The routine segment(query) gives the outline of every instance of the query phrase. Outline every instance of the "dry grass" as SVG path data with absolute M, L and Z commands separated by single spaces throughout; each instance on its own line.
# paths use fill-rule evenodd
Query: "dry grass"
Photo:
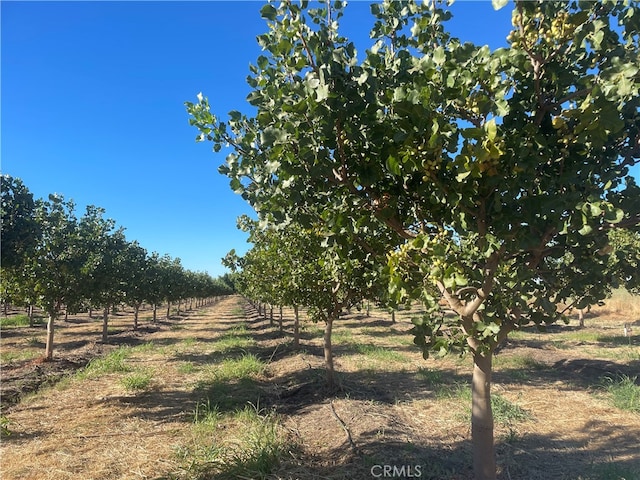
M 391 324 L 386 313 L 375 311 L 369 319 L 356 310 L 335 324 L 336 368 L 345 391 L 337 396 L 325 392 L 320 332 L 316 325 L 305 324 L 300 352 L 292 351 L 289 335 L 293 314 L 285 309 L 285 336 L 258 317 L 242 299 L 233 296 L 205 310 L 160 327 L 117 355 L 115 348 L 102 352 L 106 359 L 121 356 L 118 368 L 93 368 L 93 374 L 76 374 L 58 387 L 46 389 L 22 401 L 8 412 L 10 435 L 1 445 L 3 479 L 220 479 L 224 478 L 331 479 L 373 478 L 371 469 L 377 465 L 410 466 L 421 478 L 462 480 L 471 479 L 470 462 L 469 399 L 470 359 L 425 360 L 411 343 L 408 311 L 397 314 L 397 324 Z M 629 339 L 622 337 L 621 321 L 636 321 L 619 315 L 603 316 L 606 307 L 594 310 L 581 331 L 573 325 L 554 327 L 546 334 L 525 330 L 514 335 L 496 356 L 494 383 L 496 406 L 496 442 L 500 478 L 599 480 L 640 478 L 640 460 L 637 449 L 640 432 L 640 414 L 615 407 L 602 379 L 640 371 L 640 331 Z M 144 389 L 127 388 L 126 379 L 136 374 L 151 377 Z M 33 333 L 25 331 L 24 336 L 2 339 L 22 346 Z M 74 337 L 70 327 L 62 332 L 72 341 L 87 337 L 83 330 Z

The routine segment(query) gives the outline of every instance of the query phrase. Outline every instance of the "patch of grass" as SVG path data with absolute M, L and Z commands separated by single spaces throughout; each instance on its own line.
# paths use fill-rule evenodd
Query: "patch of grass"
M 12 327 L 29 326 L 29 316 L 25 314 L 20 314 L 13 316 L 0 318 L 0 328 Z M 44 324 L 44 317 L 34 317 L 33 322 L 34 326 Z
M 195 424 L 199 424 L 216 427 L 222 416 L 219 408 L 217 404 L 212 404 L 210 398 L 202 401 L 197 404 L 193 414 L 194 419 L 193 420 Z
M 640 413 L 640 386 L 636 385 L 637 377 L 631 377 L 625 375 L 615 378 L 606 378 L 603 385 L 610 398 L 613 405 L 618 408 L 636 413 Z
M 237 359 L 225 359 L 214 372 L 215 378 L 220 381 L 227 381 L 235 379 L 250 378 L 262 374 L 266 366 L 265 363 L 252 354 L 244 354 L 243 356 Z
M 193 337 L 188 337 L 184 339 L 183 339 L 181 343 L 183 346 L 187 347 L 191 347 L 196 344 L 196 339 Z
M 79 378 L 94 378 L 105 374 L 118 373 L 126 373 L 131 371 L 133 369 L 124 362 L 131 355 L 131 349 L 126 347 L 120 347 L 104 357 L 93 359 L 78 375 Z
M 423 379 L 431 386 L 436 386 L 441 385 L 444 381 L 443 376 L 443 372 L 423 367 L 420 367 L 416 373 Z
M 246 324 L 243 323 L 236 326 L 226 333 L 220 336 L 215 342 L 216 350 L 223 352 L 236 349 L 246 349 L 256 344 L 255 340 L 251 336 L 247 328 Z
M 336 344 L 351 343 L 354 341 L 353 334 L 351 331 L 344 329 L 336 331 L 332 332 L 332 342 Z M 320 331 L 323 332 L 323 330 Z
M 127 391 L 139 391 L 148 390 L 152 383 L 153 379 L 153 373 L 149 371 L 139 371 L 130 374 L 121 379 L 121 383 Z
M 640 469 L 614 462 L 608 462 L 606 463 L 601 463 L 593 465 L 590 473 L 584 476 L 579 476 L 577 480 L 631 480 L 640 478 Z
M 146 342 L 146 343 L 132 347 L 130 347 L 130 352 L 133 353 L 148 353 L 153 351 L 156 350 L 157 346 L 152 342 Z
M 510 426 L 515 423 L 531 419 L 532 417 L 530 413 L 515 403 L 508 400 L 498 393 L 492 393 L 491 398 L 491 405 L 495 423 L 499 423 L 505 426 Z M 470 420 L 471 413 L 470 408 L 472 400 L 472 395 L 471 386 L 464 384 L 457 383 L 452 385 L 443 385 L 436 390 L 436 398 L 441 399 L 453 399 L 465 405 L 466 409 L 466 416 L 465 420 Z
M 239 306 L 235 307 L 230 311 L 230 313 L 231 315 L 239 317 L 245 317 L 246 315 L 246 313 L 243 307 Z
M 183 374 L 190 374 L 195 373 L 198 369 L 193 363 L 193 362 L 188 361 L 182 363 L 177 367 L 178 373 Z
M 267 478 L 285 458 L 289 456 L 292 446 L 277 416 L 271 413 L 265 413 L 252 406 L 247 407 L 228 414 L 223 417 L 213 409 L 211 415 L 202 417 L 215 422 L 224 421 L 227 438 L 212 442 L 207 446 L 197 445 L 181 453 L 183 458 L 190 461 L 189 469 L 190 477 L 199 480 L 215 478 L 222 479 L 244 478 L 261 479 Z
M 492 408 L 494 417 L 494 421 L 507 426 L 513 425 L 513 424 L 531 419 L 532 415 L 526 410 L 519 406 L 519 405 L 508 400 L 501 395 L 493 392 L 491 400 Z
M 0 352 L 0 363 L 7 363 L 26 360 L 30 360 L 37 357 L 41 353 L 36 350 L 22 350 L 18 351 L 8 351 Z
M 494 355 L 494 366 L 497 368 L 523 369 L 536 370 L 541 370 L 547 368 L 547 365 L 532 358 L 526 355 Z
M 30 347 L 43 347 L 45 346 L 45 342 L 43 342 L 40 338 L 33 336 L 31 337 L 30 337 L 25 340 L 25 344 Z
M 357 352 L 364 355 L 369 358 L 380 361 L 402 362 L 406 360 L 406 357 L 400 353 L 393 350 L 389 349 L 379 346 L 368 344 L 356 344 L 356 350 Z
M 12 432 L 11 431 L 9 427 L 11 423 L 11 421 L 5 415 L 1 415 L 0 418 L 0 437 L 6 437 L 10 436 Z

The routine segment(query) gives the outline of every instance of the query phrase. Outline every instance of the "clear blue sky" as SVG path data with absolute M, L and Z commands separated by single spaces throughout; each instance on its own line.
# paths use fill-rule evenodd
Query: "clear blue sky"
M 216 114 L 223 115 L 232 110 L 248 111 L 246 76 L 261 51 L 254 38 L 267 30 L 259 12 L 263 2 L 29 2 L 1 1 L 1 140 L 2 172 L 22 179 L 37 199 L 55 192 L 75 201 L 80 216 L 88 203 L 105 208 L 107 216 L 126 228 L 127 239 L 136 240 L 148 250 L 179 257 L 186 268 L 218 275 L 225 272 L 219 261 L 232 247 L 243 253 L 247 247 L 244 234 L 236 229 L 236 216 L 252 212 L 243 200 L 229 190 L 227 178 L 217 173 L 217 167 L 224 162 L 224 153 L 213 154 L 210 144 L 194 143 L 198 131 L 189 126 L 184 101 L 194 101 L 199 91 L 208 97 Z M 450 26 L 456 36 L 495 48 L 503 46 L 510 27 L 510 7 L 494 13 L 490 2 L 464 2 L 454 4 L 455 17 Z M 369 46 L 368 33 L 372 23 L 367 2 L 353 2 L 347 7 L 342 30 L 362 51 Z

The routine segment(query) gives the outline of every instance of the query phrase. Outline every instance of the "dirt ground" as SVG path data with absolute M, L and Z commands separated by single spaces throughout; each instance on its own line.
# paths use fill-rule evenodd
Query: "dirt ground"
M 3 413 L 11 434 L 1 439 L 1 479 L 189 479 L 188 460 L 178 454 L 194 444 L 193 413 L 204 396 L 199 382 L 204 368 L 221 368 L 215 347 L 242 322 L 253 342 L 241 347 L 267 364 L 250 395 L 231 404 L 250 402 L 276 414 L 295 447 L 266 479 L 340 479 L 419 478 L 463 480 L 472 479 L 468 398 L 459 393 L 470 383 L 471 359 L 424 360 L 407 333 L 411 326 L 408 316 L 401 314 L 393 325 L 384 313 L 354 312 L 339 321 L 334 330 L 335 361 L 343 391 L 332 395 L 323 388 L 324 371 L 319 327 L 303 321 L 302 350 L 293 350 L 290 337 L 291 312 L 285 311 L 285 333 L 270 325 L 242 297 L 228 297 L 210 306 L 152 324 L 142 314 L 141 331 L 131 332 L 131 312 L 121 312 L 112 319 L 110 343 L 99 343 L 101 321 L 79 316 L 58 323 L 56 361 L 44 363 L 37 358 L 43 352 L 44 328 L 15 327 L 4 329 L 1 336 Z M 496 421 L 495 432 L 499 479 L 640 479 L 640 415 L 613 407 L 602 386 L 607 378 L 640 376 L 640 321 L 597 312 L 587 319 L 587 327 L 554 326 L 545 334 L 529 331 L 514 335 L 496 354 L 493 392 L 527 415 Z M 136 347 L 126 364 L 153 373 L 151 388 L 132 392 L 122 386 L 123 372 L 84 377 L 70 374 L 86 365 L 91 359 L 111 353 L 121 345 Z M 633 337 L 621 337 L 622 322 L 634 324 Z M 220 393 L 221 406 L 237 390 Z

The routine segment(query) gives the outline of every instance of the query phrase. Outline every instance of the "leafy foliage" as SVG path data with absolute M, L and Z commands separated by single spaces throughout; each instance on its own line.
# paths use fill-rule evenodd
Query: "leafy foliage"
M 337 268 L 348 268 L 351 256 L 337 253 L 346 245 L 358 245 L 377 259 L 386 253 L 390 292 L 397 301 L 424 301 L 429 314 L 415 320 L 414 334 L 425 355 L 467 349 L 474 355 L 472 433 L 475 445 L 474 462 L 477 478 L 494 478 L 492 427 L 490 395 L 492 351 L 510 332 L 528 324 L 543 325 L 563 318 L 556 305 L 565 301 L 579 308 L 602 300 L 620 279 L 633 280 L 632 263 L 609 261 L 618 230 L 637 231 L 640 220 L 640 190 L 627 170 L 640 161 L 640 77 L 638 69 L 640 16 L 634 2 L 515 2 L 508 48 L 491 49 L 452 37 L 444 28 L 452 14 L 434 2 L 386 1 L 370 6 L 374 18 L 369 49 L 359 58 L 355 44 L 339 34 L 339 23 L 346 6 L 341 0 L 322 8 L 309 8 L 308 2 L 268 4 L 261 10 L 270 30 L 257 38 L 264 51 L 251 68 L 249 102 L 256 114 L 249 116 L 233 110 L 225 123 L 211 112 L 208 99 L 200 93 L 197 103 L 186 103 L 192 124 L 200 130 L 199 140 L 212 140 L 216 152 L 229 145 L 233 148 L 220 172 L 230 177 L 230 186 L 253 206 L 263 222 L 279 225 L 295 224 L 322 232 L 335 255 Z M 456 319 L 440 314 L 440 300 L 456 313 Z

